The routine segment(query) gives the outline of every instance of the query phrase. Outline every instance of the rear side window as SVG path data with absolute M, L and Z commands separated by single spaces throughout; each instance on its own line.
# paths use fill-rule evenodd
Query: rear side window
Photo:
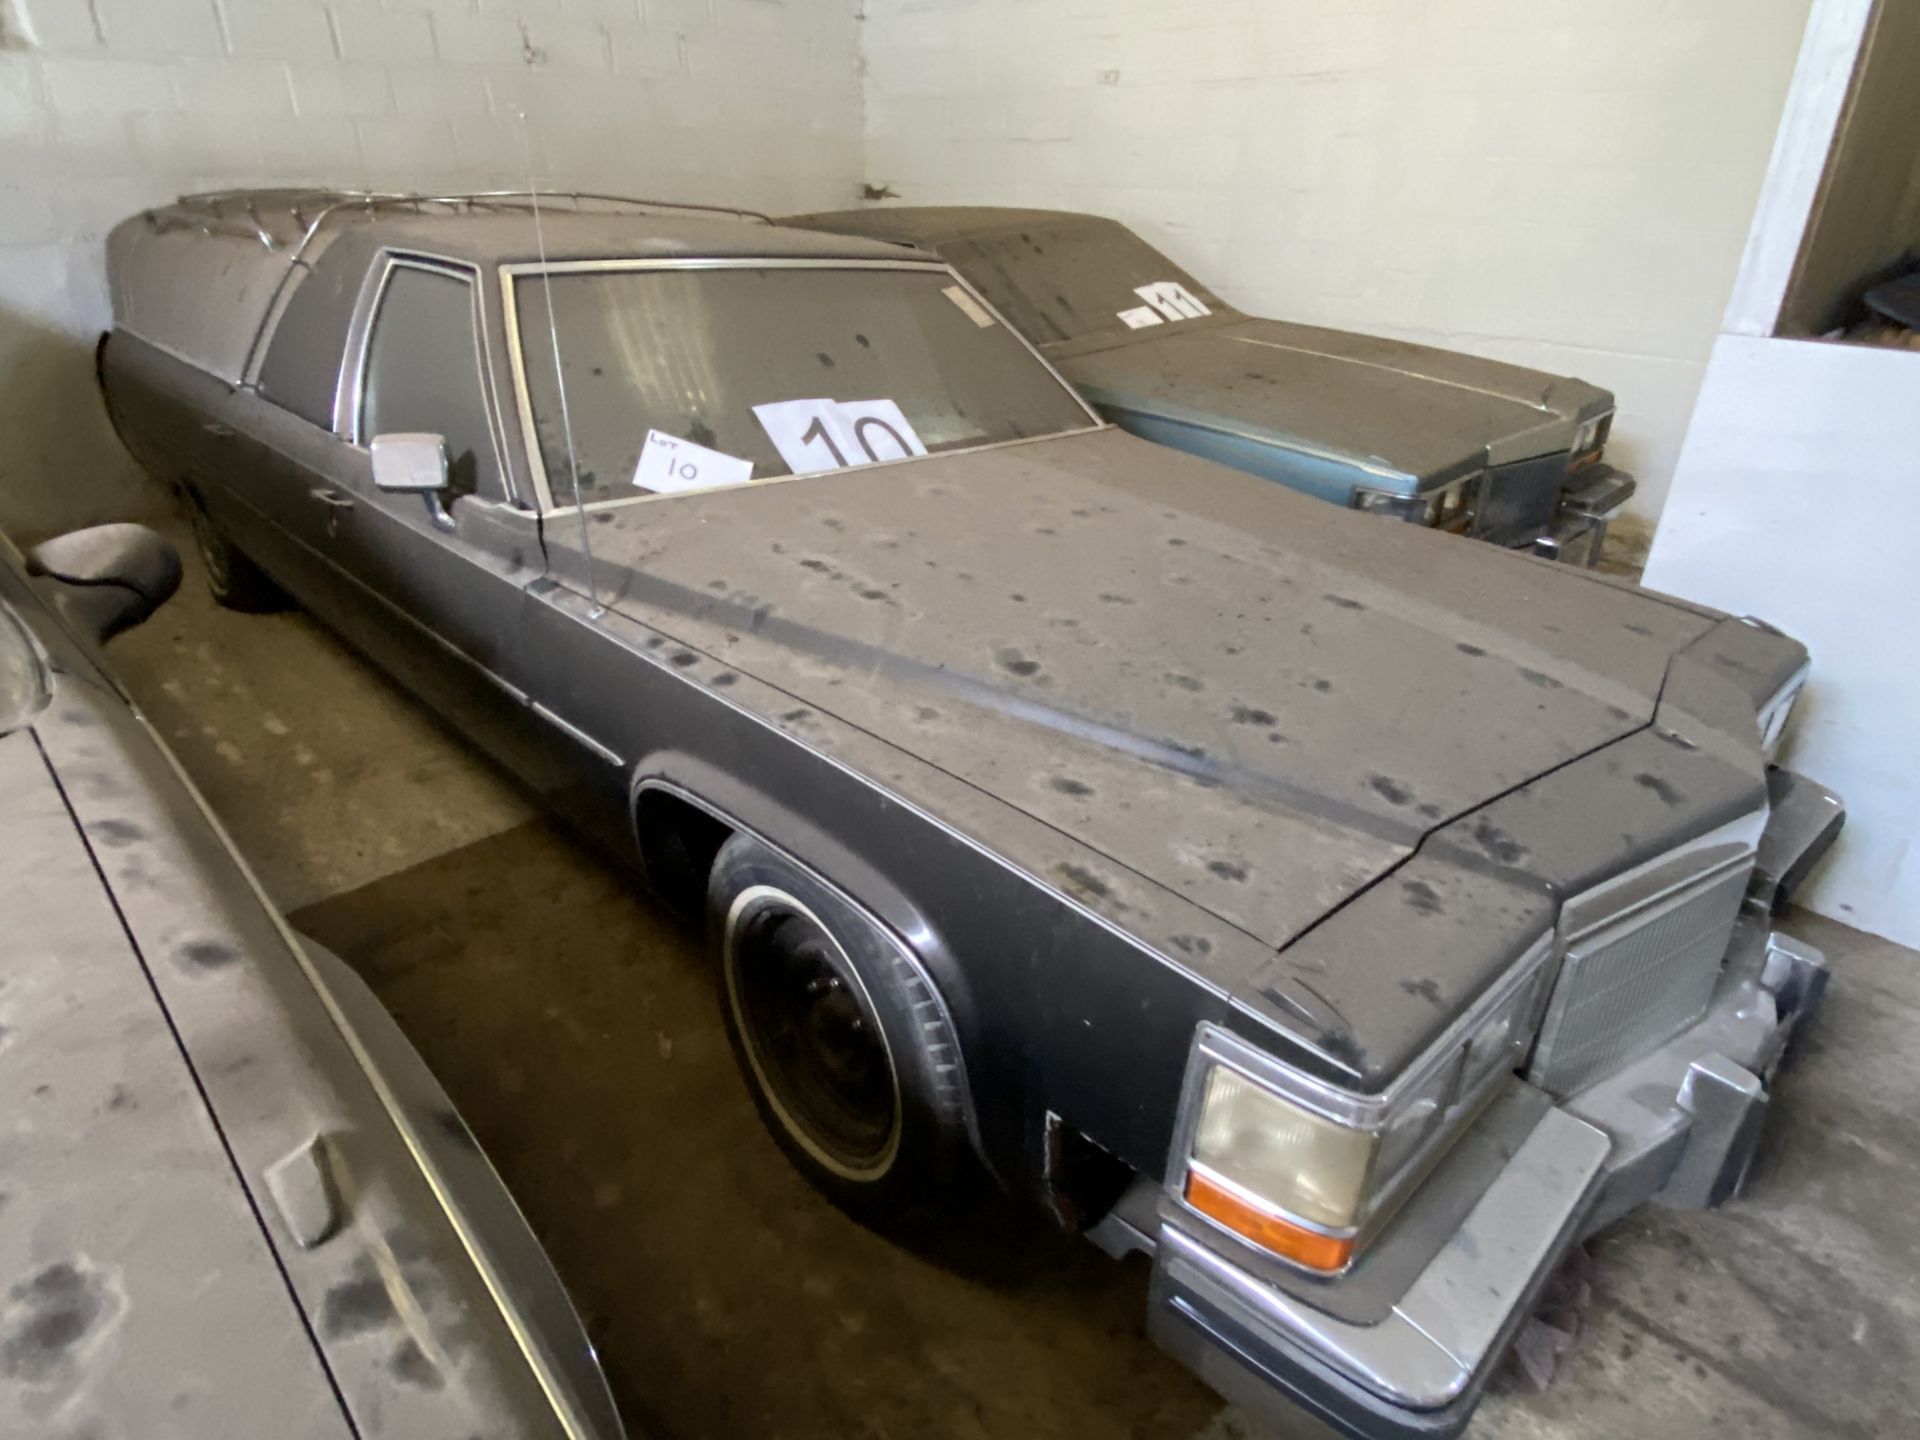
M 387 433 L 436 433 L 445 437 L 449 459 L 449 487 L 454 495 L 475 494 L 498 501 L 504 497 L 479 368 L 473 287 L 470 279 L 445 271 L 404 264 L 391 270 L 370 330 L 359 430 L 361 444 Z
M 295 290 L 271 336 L 256 381 L 263 396 L 310 423 L 330 430 L 333 422 L 333 406 L 350 317 L 365 270 L 364 262 L 352 263 L 350 257 L 327 254 Z

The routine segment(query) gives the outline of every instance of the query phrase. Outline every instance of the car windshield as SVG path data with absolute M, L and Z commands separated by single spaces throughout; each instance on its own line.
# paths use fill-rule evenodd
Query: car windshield
M 939 242 L 939 252 L 1017 328 L 1041 345 L 1107 332 L 1119 334 L 1205 316 L 1228 308 L 1211 290 L 1124 226 L 1098 216 L 1068 216 Z
M 513 283 L 521 354 L 534 426 L 554 503 L 571 504 L 575 476 L 584 502 L 819 471 L 1086 428 L 1095 422 L 1031 351 L 943 270 L 756 265 L 569 270 L 515 274 Z

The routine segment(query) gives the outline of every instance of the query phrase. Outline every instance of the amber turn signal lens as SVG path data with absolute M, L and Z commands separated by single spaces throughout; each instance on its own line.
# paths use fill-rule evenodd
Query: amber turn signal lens
M 1328 1236 L 1267 1213 L 1200 1172 L 1188 1171 L 1184 1197 L 1196 1210 L 1269 1252 L 1318 1272 L 1334 1273 L 1343 1269 L 1352 1256 L 1353 1239 Z

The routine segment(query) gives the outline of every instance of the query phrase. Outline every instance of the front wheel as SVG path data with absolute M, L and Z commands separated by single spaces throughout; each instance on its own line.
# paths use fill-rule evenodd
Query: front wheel
M 196 546 L 212 596 L 220 606 L 246 613 L 265 613 L 285 608 L 288 602 L 285 592 L 219 530 L 198 495 L 189 489 L 184 496 Z
M 708 899 L 723 1008 L 729 1035 L 764 1122 L 791 1161 L 834 1203 L 870 1223 L 936 1211 L 954 1195 L 969 1163 L 958 1045 L 943 1007 L 926 978 L 891 934 L 809 874 L 749 836 L 736 835 L 721 848 L 710 873 Z

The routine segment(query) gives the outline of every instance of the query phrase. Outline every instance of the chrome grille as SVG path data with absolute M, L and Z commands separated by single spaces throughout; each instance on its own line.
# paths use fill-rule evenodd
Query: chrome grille
M 1752 869 L 1751 852 L 1663 897 L 1600 920 L 1567 939 L 1564 958 L 1528 1072 L 1528 1078 L 1556 1096 L 1572 1093 L 1640 1057 L 1699 1018 L 1710 999 Z
M 1566 478 L 1568 456 L 1563 452 L 1494 467 L 1486 472 L 1475 506 L 1474 533 L 1493 542 L 1509 546 L 1529 543 L 1553 524 Z

